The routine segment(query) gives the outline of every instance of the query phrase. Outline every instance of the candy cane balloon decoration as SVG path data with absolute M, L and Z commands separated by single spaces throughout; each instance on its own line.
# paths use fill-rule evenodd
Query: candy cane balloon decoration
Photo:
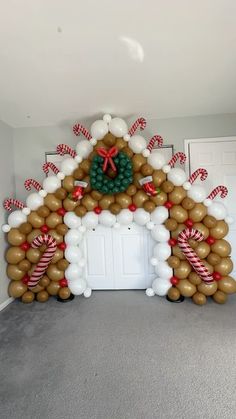
M 57 248 L 57 244 L 55 239 L 51 236 L 47 234 L 43 235 L 40 235 L 35 238 L 31 244 L 32 249 L 33 248 L 38 248 L 43 245 L 45 244 L 47 247 L 40 260 L 36 266 L 32 274 L 31 275 L 27 285 L 30 289 L 31 288 L 35 287 L 43 276 L 49 265 L 55 253 Z
M 30 178 L 31 179 L 27 179 L 24 183 L 25 189 L 28 191 L 30 191 L 32 186 L 38 191 L 40 191 L 42 188 L 41 184 L 35 180 Z
M 74 158 L 76 155 L 76 154 L 75 150 L 74 150 L 69 146 L 65 144 L 59 144 L 57 147 L 57 152 L 62 156 L 66 155 L 64 154 L 69 154 L 70 156 Z
M 214 190 L 213 188 L 213 191 L 208 195 L 207 199 L 211 199 L 212 200 L 219 194 L 221 198 L 225 198 L 226 197 L 228 193 L 228 189 L 224 186 L 222 185 L 217 186 Z
M 207 170 L 203 168 L 200 168 L 198 169 L 190 176 L 188 180 L 191 184 L 199 177 L 201 181 L 207 180 L 206 179 L 208 175 L 208 174 Z
M 201 232 L 194 229 L 190 229 L 188 228 L 184 230 L 178 235 L 178 244 L 180 249 L 197 274 L 202 280 L 203 281 L 208 284 L 212 283 L 214 280 L 212 275 L 205 266 L 194 251 L 190 246 L 188 242 L 188 239 L 192 239 L 197 241 L 200 242 L 204 240 L 204 237 Z
M 159 135 L 154 135 L 150 140 L 148 144 L 147 149 L 151 152 L 155 144 L 156 142 L 158 146 L 158 147 L 162 147 L 163 143 L 163 138 Z
M 89 140 L 91 140 L 92 137 L 88 130 L 80 124 L 75 124 L 73 127 L 73 131 L 76 136 L 79 136 L 81 134 L 86 138 Z
M 3 204 L 4 208 L 8 211 L 11 211 L 12 210 L 12 206 L 14 206 L 19 209 L 21 209 L 25 208 L 25 204 L 21 201 L 17 199 L 9 198 L 5 200 Z
M 50 162 L 46 162 L 48 163 L 44 163 L 42 167 L 44 172 L 44 173 L 48 174 L 49 173 L 49 169 L 51 169 L 52 170 L 54 174 L 58 174 L 59 172 L 59 170 L 54 163 Z
M 186 157 L 185 153 L 181 152 L 177 152 L 172 158 L 169 162 L 168 165 L 172 167 L 170 168 L 173 168 L 178 159 L 180 164 L 184 164 L 186 160 Z
M 131 127 L 128 132 L 129 135 L 132 136 L 133 136 L 139 127 L 140 130 L 144 130 L 146 126 L 146 122 L 145 118 L 141 117 L 137 119 Z

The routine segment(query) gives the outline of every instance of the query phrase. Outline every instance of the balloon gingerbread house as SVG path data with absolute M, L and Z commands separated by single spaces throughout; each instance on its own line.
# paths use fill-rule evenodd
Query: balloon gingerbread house
M 166 296 L 171 301 L 180 301 L 185 297 L 192 298 L 193 302 L 199 305 L 206 304 L 208 296 L 218 303 L 225 303 L 229 294 L 236 293 L 236 283 L 230 275 L 233 267 L 230 256 L 231 248 L 225 237 L 231 220 L 224 205 L 215 199 L 218 195 L 222 198 L 227 195 L 226 187 L 219 185 L 208 195 L 203 186 L 194 183 L 197 179 L 203 181 L 207 178 L 207 171 L 201 167 L 188 178 L 185 171 L 178 166 L 185 163 L 186 158 L 183 152 L 176 153 L 170 161 L 166 162 L 161 150 L 163 139 L 157 134 L 147 141 L 137 131 L 145 129 L 146 123 L 145 118 L 140 118 L 129 128 L 123 119 L 104 114 L 103 119 L 95 121 L 91 127 L 90 132 L 79 123 L 74 126 L 73 131 L 76 136 L 82 135 L 85 139 L 80 139 L 74 150 L 65 144 L 57 145 L 58 154 L 65 155 L 60 171 L 52 162 L 44 164 L 43 169 L 45 173 L 53 172 L 45 178 L 42 185 L 31 177 L 24 182 L 27 190 L 36 189 L 26 198 L 26 204 L 16 199 L 5 199 L 4 208 L 10 212 L 13 206 L 18 208 L 8 216 L 8 223 L 1 227 L 6 234 L 9 247 L 6 253 L 7 267 L 7 274 L 10 280 L 9 287 L 9 295 L 15 298 L 19 298 L 25 303 L 30 303 L 35 299 L 41 302 L 47 301 L 50 296 L 57 296 L 64 301 L 75 295 L 91 296 L 91 290 L 85 276 L 86 262 L 81 244 L 86 230 L 95 228 L 99 223 L 107 227 L 114 228 L 134 222 L 147 228 L 155 242 L 150 263 L 154 266 L 156 277 L 151 287 L 145 291 L 148 296 Z M 152 152 L 155 144 L 159 147 L 159 151 Z

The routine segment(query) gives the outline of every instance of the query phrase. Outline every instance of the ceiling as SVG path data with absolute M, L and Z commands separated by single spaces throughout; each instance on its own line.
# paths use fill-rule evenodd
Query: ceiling
M 123 0 L 113 0 L 9 0 L 1 3 L 0 28 L 0 119 L 15 127 L 58 124 L 64 121 L 88 118 L 107 112 L 125 117 L 138 114 L 151 118 L 163 118 L 236 112 L 236 0 Z

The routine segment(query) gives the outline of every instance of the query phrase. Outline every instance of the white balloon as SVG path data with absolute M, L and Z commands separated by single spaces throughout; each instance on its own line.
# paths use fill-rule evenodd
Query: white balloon
M 163 154 L 158 152 L 152 151 L 150 155 L 148 156 L 147 160 L 148 164 L 149 164 L 155 169 L 160 169 L 164 166 L 166 162 L 165 158 Z
M 192 199 L 197 203 L 203 202 L 205 200 L 207 196 L 207 192 L 204 187 L 203 187 L 199 185 L 192 185 L 190 189 L 187 192 L 187 196 Z
M 112 119 L 111 120 L 109 124 L 109 131 L 116 137 L 122 137 L 128 133 L 128 128 L 126 123 L 123 119 L 116 117 Z
M 20 226 L 21 224 L 26 222 L 27 220 L 27 216 L 20 210 L 16 210 L 11 213 L 8 218 L 8 223 L 10 227 L 16 228 Z
M 216 218 L 216 220 L 223 220 L 227 215 L 227 210 L 224 204 L 220 202 L 213 202 L 211 206 L 208 207 L 208 214 Z
M 142 153 L 142 151 L 146 148 L 147 144 L 145 139 L 142 136 L 138 135 L 134 135 L 130 138 L 129 142 L 129 146 L 131 150 L 135 153 Z
M 87 229 L 91 229 L 96 227 L 98 224 L 98 215 L 93 212 L 94 211 L 90 211 L 85 214 L 85 215 L 82 219 L 82 225 L 84 225 Z
M 43 205 L 44 201 L 43 197 L 41 196 L 36 192 L 34 193 L 32 193 L 27 197 L 26 202 L 27 207 L 31 209 L 32 210 L 36 210 L 41 206 Z
M 69 228 L 74 229 L 78 228 L 81 224 L 81 220 L 74 212 L 70 211 L 71 212 L 67 212 L 64 217 L 64 222 Z
M 71 158 L 67 158 L 63 160 L 61 164 L 61 172 L 65 174 L 66 175 L 71 175 L 73 172 L 78 166 L 78 164 L 75 159 Z
M 82 258 L 82 254 L 81 249 L 77 246 L 72 245 L 68 245 L 66 249 L 65 250 L 65 258 L 71 263 L 78 263 L 78 261 Z
M 146 291 L 145 290 L 147 296 L 149 297 L 153 297 L 155 294 L 152 288 L 147 288 Z
M 81 242 L 83 238 L 83 234 L 77 229 L 71 229 L 66 233 L 65 238 L 65 243 L 69 245 L 77 245 Z
M 65 271 L 65 277 L 67 280 L 74 281 L 79 279 L 82 275 L 82 268 L 78 266 L 78 264 L 73 263 L 69 265 Z
M 162 261 L 158 263 L 156 267 L 155 265 L 155 271 L 158 276 L 158 277 L 162 278 L 169 279 L 173 276 L 173 271 L 171 267 L 169 266 L 167 262 L 163 261 Z
M 48 176 L 48 177 L 44 179 L 43 184 L 43 188 L 46 192 L 50 193 L 54 193 L 57 189 L 61 187 L 61 180 L 56 176 Z
M 157 278 L 153 281 L 152 285 L 153 291 L 159 296 L 164 296 L 169 292 L 167 291 L 171 288 L 171 284 L 169 280 L 162 278 Z
M 156 224 L 161 224 L 165 222 L 168 218 L 169 214 L 168 213 L 168 209 L 163 206 L 159 206 L 161 207 L 156 207 L 154 211 L 151 214 L 151 220 Z
M 1 225 L 3 226 L 1 227 L 3 232 L 6 233 L 8 233 L 11 229 L 11 227 L 7 224 L 3 224 L 5 225 Z
M 91 126 L 90 130 L 92 137 L 98 140 L 102 139 L 108 132 L 108 127 L 107 122 L 106 122 L 102 120 L 96 120 Z
M 68 282 L 68 286 L 73 295 L 79 295 L 83 294 L 87 287 L 87 283 L 84 279 L 80 278 L 79 280 L 75 281 L 70 281 Z
M 111 213 L 107 210 L 104 210 L 100 213 L 99 218 L 99 223 L 105 226 L 110 227 L 114 225 L 116 221 L 116 216 Z
M 118 215 L 117 216 L 117 222 L 121 224 L 122 225 L 128 225 L 132 223 L 133 219 L 133 212 L 127 209 L 122 209 Z
M 167 179 L 172 182 L 175 186 L 180 186 L 186 181 L 187 177 L 186 173 L 182 169 L 178 168 L 174 168 L 170 170 L 170 171 L 167 175 Z
M 138 208 L 134 213 L 134 221 L 139 225 L 144 225 L 150 221 L 150 214 L 142 208 Z
M 89 298 L 91 296 L 92 292 L 91 288 L 86 288 L 84 292 L 84 296 L 85 298 Z
M 82 140 L 80 141 L 79 141 L 76 147 L 76 149 L 77 155 L 78 155 L 83 158 L 87 158 L 92 151 L 93 151 L 93 147 L 91 143 L 87 140 Z
M 161 225 L 157 225 L 151 230 L 151 234 L 154 240 L 161 242 L 166 242 L 168 241 L 170 237 L 170 232 L 164 227 L 166 226 Z
M 160 261 L 164 261 L 168 259 L 171 255 L 171 248 L 169 244 L 167 243 L 159 243 L 154 246 L 153 253 L 154 257 L 155 257 Z

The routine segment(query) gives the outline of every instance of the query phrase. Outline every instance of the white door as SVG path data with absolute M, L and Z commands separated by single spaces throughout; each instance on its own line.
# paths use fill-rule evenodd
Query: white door
M 191 174 L 197 169 L 201 167 L 206 168 L 208 172 L 208 177 L 204 184 L 209 192 L 218 185 L 225 185 L 228 189 L 229 192 L 227 197 L 221 202 L 224 202 L 228 209 L 230 215 L 234 216 L 234 223 L 230 225 L 230 230 L 227 239 L 231 244 L 232 248 L 232 259 L 234 263 L 234 270 L 231 275 L 236 279 L 236 137 L 223 137 L 221 138 L 216 138 L 193 140 L 186 140 L 187 152 L 189 160 L 189 170 Z M 217 196 L 216 200 L 221 200 Z M 195 183 L 202 183 L 200 181 Z
M 134 223 L 129 226 L 123 226 L 118 229 L 109 228 L 99 225 L 94 229 L 87 232 L 85 238 L 85 250 L 87 261 L 87 280 L 90 287 L 95 290 L 102 289 L 145 289 L 150 287 L 155 276 L 153 268 L 150 264 L 150 260 L 154 243 L 148 230 L 144 227 L 139 226 Z

